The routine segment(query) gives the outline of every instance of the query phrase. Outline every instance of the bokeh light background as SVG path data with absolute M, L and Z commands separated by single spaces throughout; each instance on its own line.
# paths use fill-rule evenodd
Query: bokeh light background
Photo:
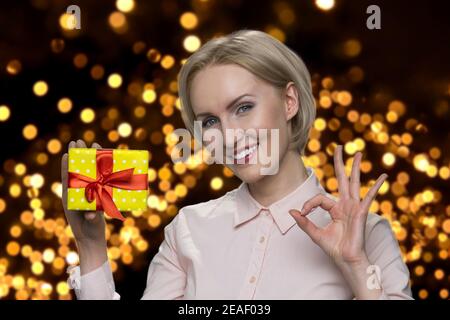
M 176 141 L 171 131 L 183 127 L 177 95 L 176 77 L 182 61 L 209 39 L 243 28 L 264 30 L 282 41 L 300 54 L 311 72 L 318 110 L 304 162 L 312 166 L 329 192 L 336 192 L 337 185 L 332 166 L 332 154 L 336 143 L 344 144 L 348 171 L 355 151 L 364 152 L 362 196 L 382 171 L 390 174 L 371 210 L 389 219 L 411 273 L 413 293 L 417 299 L 449 299 L 450 212 L 449 197 L 450 156 L 449 152 L 450 40 L 447 2 L 316 0 L 293 1 L 193 0 L 189 1 L 161 0 L 76 1 L 32 0 L 28 1 L 1 1 L 0 13 L 0 299 L 73 299 L 74 295 L 66 283 L 66 268 L 78 261 L 76 247 L 61 206 L 60 159 L 70 140 L 85 139 L 89 144 L 95 141 L 108 148 L 149 149 L 151 156 L 149 175 L 150 192 L 147 211 L 129 213 L 125 222 L 107 220 L 108 251 L 118 291 L 124 299 L 139 299 L 143 293 L 148 265 L 163 239 L 163 228 L 177 213 L 180 207 L 218 197 L 238 186 L 239 180 L 221 166 L 200 164 L 198 154 L 187 163 L 174 165 L 169 155 Z M 380 5 L 382 29 L 373 31 L 366 29 L 366 7 L 371 4 Z M 63 13 L 71 3 L 81 7 L 81 30 L 68 30 L 71 17 Z

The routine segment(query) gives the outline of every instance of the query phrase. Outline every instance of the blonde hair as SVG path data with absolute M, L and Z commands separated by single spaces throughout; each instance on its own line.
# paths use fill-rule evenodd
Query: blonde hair
M 188 130 L 193 134 L 195 117 L 191 103 L 189 93 L 191 81 L 199 71 L 210 65 L 220 65 L 233 64 L 241 66 L 259 78 L 280 89 L 284 89 L 289 82 L 293 82 L 298 91 L 299 111 L 291 120 L 291 141 L 302 156 L 309 136 L 309 131 L 314 120 L 316 112 L 315 100 L 312 93 L 310 74 L 302 60 L 298 55 L 277 39 L 262 31 L 242 29 L 218 38 L 214 38 L 205 43 L 200 49 L 190 56 L 182 66 L 178 76 L 178 87 L 182 118 Z

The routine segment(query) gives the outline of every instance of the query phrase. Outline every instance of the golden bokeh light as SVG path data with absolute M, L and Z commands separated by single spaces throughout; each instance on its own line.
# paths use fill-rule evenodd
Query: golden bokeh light
M 116 12 L 118 11 L 111 13 L 108 19 L 110 26 L 116 31 L 121 32 L 126 30 L 126 25 L 127 23 L 125 15 L 121 12 Z
M 318 8 L 325 11 L 331 10 L 334 6 L 335 5 L 335 1 L 333 0 L 315 0 L 315 3 Z
M 213 190 L 220 190 L 223 186 L 223 179 L 219 177 L 213 177 L 215 178 L 211 179 L 210 185 Z
M 36 95 L 40 97 L 46 95 L 48 91 L 48 85 L 45 81 L 39 80 L 41 81 L 37 81 L 33 86 L 33 91 L 35 94 Z
M 94 121 L 95 117 L 95 113 L 93 109 L 89 108 L 85 108 L 81 111 L 80 116 L 80 118 L 83 122 L 88 123 L 90 123 Z
M 135 7 L 135 3 L 134 0 L 116 0 L 116 5 L 117 9 L 125 13 L 131 12 L 134 8 Z
M 0 108 L 0 121 L 5 121 L 9 119 L 11 113 L 9 107 L 5 105 L 1 105 Z
M 116 73 L 112 73 L 108 78 L 108 84 L 110 87 L 115 89 L 120 87 L 122 84 L 122 80 L 123 82 L 121 75 Z
M 30 140 L 35 139 L 38 133 L 38 130 L 36 126 L 32 124 L 28 124 L 23 128 L 22 133 L 25 139 Z
M 144 102 L 149 104 L 154 102 L 155 101 L 157 97 L 155 91 L 151 89 L 147 89 L 149 90 L 144 90 L 143 95 L 142 93 L 142 98 Z
M 180 17 L 180 23 L 182 27 L 188 30 L 191 30 L 197 27 L 198 23 L 198 19 L 194 12 L 184 12 Z
M 70 112 L 73 106 L 73 104 L 70 98 L 64 97 L 66 98 L 61 98 L 58 102 L 57 106 L 59 111 L 62 113 L 66 113 Z
M 132 132 L 132 128 L 130 124 L 128 123 L 121 123 L 118 127 L 118 132 L 121 137 L 128 137 L 130 136 Z
M 6 69 L 7 73 L 11 75 L 15 75 L 19 74 L 22 68 L 22 65 L 20 61 L 16 59 L 12 59 L 14 60 L 9 61 L 6 67 Z
M 383 164 L 384 164 L 389 167 L 394 165 L 394 164 L 396 160 L 395 155 L 390 152 L 388 152 L 384 154 L 382 158 Z
M 161 58 L 161 66 L 165 69 L 170 69 L 175 63 L 175 59 L 170 55 L 166 55 Z
M 52 154 L 56 154 L 60 152 L 62 148 L 61 142 L 57 139 L 52 139 L 48 142 L 47 146 L 47 150 Z
M 198 37 L 194 35 L 189 35 L 191 36 L 188 36 L 184 39 L 183 44 L 184 48 L 189 52 L 194 52 L 199 49 L 200 45 L 201 47 L 201 42 L 199 38 Z

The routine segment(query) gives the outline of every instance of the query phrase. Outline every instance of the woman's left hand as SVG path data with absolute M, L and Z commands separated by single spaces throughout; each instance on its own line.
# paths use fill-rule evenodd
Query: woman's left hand
M 338 183 L 339 197 L 338 201 L 331 199 L 325 195 L 319 194 L 305 202 L 301 211 L 293 209 L 289 211 L 301 229 L 309 235 L 313 241 L 325 251 L 328 255 L 332 257 L 338 266 L 342 269 L 346 269 L 350 266 L 367 262 L 367 256 L 365 252 L 365 227 L 369 208 L 379 189 L 387 177 L 387 174 L 382 174 L 368 192 L 364 199 L 360 200 L 360 166 L 362 154 L 359 151 L 354 157 L 350 180 L 348 178 L 345 173 L 345 169 L 342 157 L 342 146 L 338 145 L 334 154 L 334 165 Z M 329 212 L 332 220 L 326 227 L 322 228 L 318 227 L 306 217 L 311 211 L 319 206 Z

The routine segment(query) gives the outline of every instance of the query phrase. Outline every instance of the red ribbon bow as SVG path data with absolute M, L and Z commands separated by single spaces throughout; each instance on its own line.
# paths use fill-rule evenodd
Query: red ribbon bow
M 96 154 L 97 174 L 95 179 L 77 173 L 69 172 L 68 179 L 68 188 L 85 188 L 85 197 L 89 203 L 96 200 L 96 211 L 102 210 L 111 217 L 122 220 L 126 219 L 121 215 L 112 198 L 112 187 L 129 190 L 146 190 L 148 185 L 147 174 L 133 174 L 134 168 L 113 172 L 113 149 L 97 149 Z

